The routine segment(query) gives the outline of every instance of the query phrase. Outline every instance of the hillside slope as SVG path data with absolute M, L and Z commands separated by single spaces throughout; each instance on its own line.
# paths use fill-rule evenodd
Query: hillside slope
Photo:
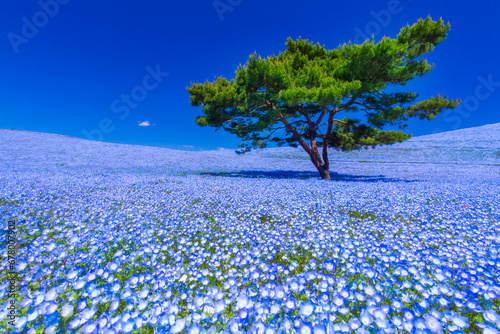
M 236 154 L 233 150 L 207 151 L 182 151 L 165 148 L 97 142 L 73 137 L 24 131 L 0 130 L 0 170 L 8 171 L 17 170 L 25 172 L 28 167 L 53 172 L 71 168 L 75 173 L 79 168 L 86 173 L 90 170 L 98 172 L 100 168 L 106 168 L 135 171 L 139 168 L 164 174 L 193 173 L 226 174 L 242 173 L 250 177 L 288 176 L 293 177 L 303 176 L 317 178 L 317 173 L 308 156 L 301 148 L 282 147 L 257 150 L 241 155 Z M 500 179 L 500 123 L 412 138 L 406 142 L 359 151 L 343 152 L 334 150 L 330 150 L 331 172 L 335 175 L 354 175 L 366 177 L 381 176 L 388 178 L 426 179 L 445 178 L 471 179 L 475 178 Z
M 422 148 L 435 146 L 448 147 L 471 148 L 483 148 L 500 149 L 500 123 L 495 123 L 481 126 L 457 130 L 422 136 L 414 137 L 403 143 L 397 145 L 401 147 L 414 148 Z

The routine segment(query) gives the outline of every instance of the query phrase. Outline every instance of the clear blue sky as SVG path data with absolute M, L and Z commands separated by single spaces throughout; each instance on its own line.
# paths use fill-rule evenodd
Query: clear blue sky
M 441 17 L 452 24 L 449 36 L 426 58 L 437 66 L 423 78 L 418 78 L 406 88 L 419 92 L 422 99 L 441 93 L 464 100 L 461 111 L 438 116 L 434 121 L 412 121 L 406 130 L 417 135 L 500 122 L 498 107 L 500 103 L 499 24 L 500 3 L 496 1 L 456 1 L 452 2 L 420 0 L 362 1 L 302 1 L 222 0 L 215 2 L 219 9 L 215 8 L 214 1 L 58 0 L 29 1 L 25 0 L 4 0 L 0 16 L 0 128 L 35 131 L 85 137 L 84 130 L 102 141 L 189 149 L 236 148 L 240 140 L 226 132 L 197 126 L 193 118 L 201 113 L 200 109 L 190 105 L 186 87 L 192 82 L 202 82 L 220 75 L 233 78 L 237 64 L 245 62 L 254 51 L 263 56 L 276 54 L 283 49 L 287 37 L 302 37 L 323 44 L 330 49 L 351 40 L 360 42 L 362 33 L 375 35 L 376 40 L 385 35 L 395 37 L 401 27 L 429 14 L 435 19 Z M 147 120 L 151 126 L 138 126 Z M 99 125 L 106 131 L 98 135 Z M 151 72 L 161 72 L 146 77 Z

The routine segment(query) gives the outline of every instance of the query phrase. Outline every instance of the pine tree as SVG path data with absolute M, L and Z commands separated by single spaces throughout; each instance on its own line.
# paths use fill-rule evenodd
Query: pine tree
M 418 94 L 413 92 L 395 91 L 394 87 L 403 86 L 410 80 L 427 73 L 434 67 L 421 57 L 434 49 L 437 44 L 444 40 L 450 28 L 442 19 L 434 21 L 429 17 L 409 26 L 403 27 L 395 39 L 385 37 L 375 44 L 373 37 L 358 45 L 350 42 L 331 50 L 303 39 L 287 39 L 285 52 L 264 59 L 256 54 L 251 55 L 245 65 L 239 65 L 234 80 L 218 76 L 213 82 L 193 83 L 187 89 L 190 95 L 191 105 L 200 106 L 204 115 L 195 118 L 198 125 L 221 128 L 241 138 L 243 142 L 238 153 L 248 152 L 252 148 L 264 148 L 269 142 L 296 147 L 301 146 L 307 153 L 323 179 L 330 179 L 328 151 L 329 147 L 346 151 L 391 144 L 409 139 L 411 135 L 401 131 L 381 131 L 385 126 L 397 126 L 401 130 L 407 126 L 406 121 L 411 117 L 431 120 L 443 110 L 455 108 L 461 100 L 453 100 L 439 95 L 417 102 Z M 365 120 L 345 117 L 341 120 L 334 116 L 342 111 L 352 113 L 362 113 Z

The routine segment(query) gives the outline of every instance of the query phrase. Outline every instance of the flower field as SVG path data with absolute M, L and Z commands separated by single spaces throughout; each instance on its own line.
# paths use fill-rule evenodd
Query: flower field
M 331 151 L 332 181 L 322 181 L 304 151 L 292 148 L 270 148 L 238 156 L 233 150 L 189 152 L 161 148 L 103 143 L 46 134 L 0 130 L 0 218 L 2 222 L 2 240 L 0 292 L 0 326 L 5 333 L 401 333 L 498 333 L 500 324 L 500 142 L 487 139 L 500 137 L 500 123 L 477 128 L 413 138 L 409 142 L 365 151 L 346 153 Z M 17 221 L 16 269 L 18 273 L 15 327 L 9 326 L 9 263 L 6 249 L 7 221 Z

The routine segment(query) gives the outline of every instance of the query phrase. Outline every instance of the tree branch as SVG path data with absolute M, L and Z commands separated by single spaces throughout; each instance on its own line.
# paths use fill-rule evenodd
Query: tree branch
M 333 122 L 336 122 L 348 125 L 350 123 L 347 123 L 347 122 L 335 119 L 333 119 Z
M 325 114 L 325 109 L 326 109 L 323 105 L 322 110 L 322 111 L 316 122 L 314 122 L 314 126 L 317 127 L 318 127 L 318 125 L 321 121 L 323 118 Z
M 279 117 L 282 122 L 289 131 L 292 132 L 295 138 L 300 144 L 307 153 L 311 156 L 312 152 L 311 150 L 295 128 L 291 125 L 290 124 L 284 116 L 280 112 Z M 272 104 L 271 107 L 273 111 L 275 108 Z
M 274 129 L 267 135 L 268 136 L 262 138 L 262 140 L 266 140 L 270 138 L 273 133 L 281 129 L 285 129 L 287 127 L 279 127 Z
M 355 102 L 352 104 L 360 105 L 368 109 L 372 109 L 375 110 L 375 108 L 373 108 L 362 103 L 356 102 Z
M 301 104 L 301 109 L 300 113 L 305 116 L 306 119 L 309 126 L 310 130 L 314 130 L 313 122 L 312 121 L 308 114 L 309 113 L 304 112 L 303 104 L 302 106 Z
M 340 110 L 344 110 L 351 106 L 356 100 L 364 91 L 363 89 L 359 89 L 357 93 L 345 104 L 340 108 L 335 109 L 335 110 L 340 111 Z

